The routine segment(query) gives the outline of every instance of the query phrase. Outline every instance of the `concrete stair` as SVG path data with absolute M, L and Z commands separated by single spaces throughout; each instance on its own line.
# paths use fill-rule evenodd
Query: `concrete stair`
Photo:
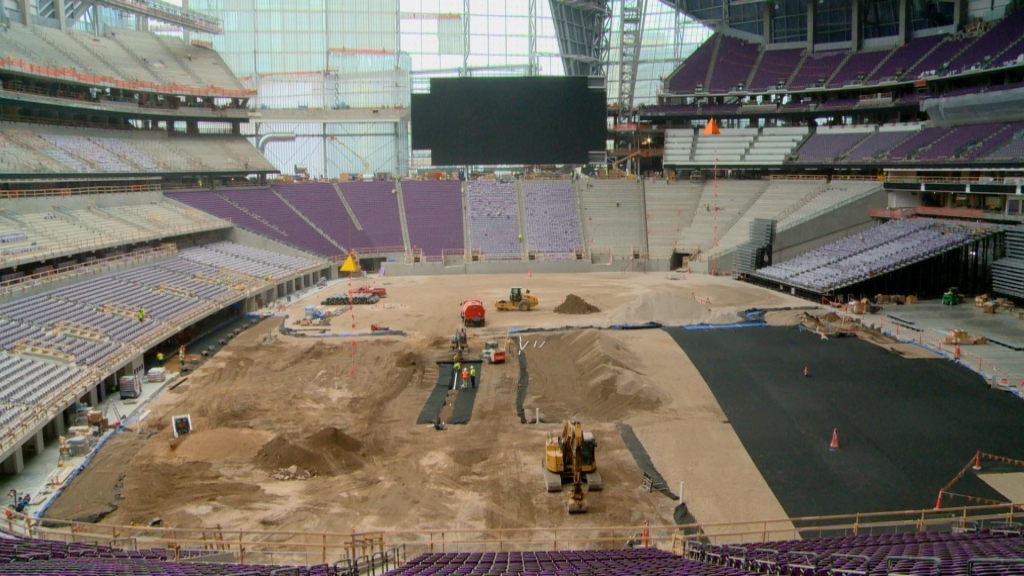
M 521 181 L 516 181 L 515 187 L 519 228 L 521 236 L 520 246 L 521 256 L 524 260 L 528 259 L 529 245 L 529 239 L 527 233 L 525 206 L 525 201 L 522 190 Z
M 324 231 L 320 228 L 293 205 L 282 195 L 271 185 L 270 191 L 301 218 L 312 228 L 319 234 L 337 248 L 342 254 L 348 251 L 338 243 Z
M 412 246 L 410 239 L 403 193 L 401 182 L 400 180 L 395 180 L 395 186 L 398 202 L 399 216 L 404 246 L 407 253 L 411 250 Z
M 353 222 L 357 230 L 362 231 L 364 230 L 356 215 L 344 195 L 339 185 L 335 181 L 332 185 Z

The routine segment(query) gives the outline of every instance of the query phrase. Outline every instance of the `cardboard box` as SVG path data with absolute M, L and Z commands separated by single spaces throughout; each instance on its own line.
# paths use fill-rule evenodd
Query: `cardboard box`
M 907 295 L 905 299 L 905 304 L 915 304 L 918 302 L 918 298 L 914 295 Z

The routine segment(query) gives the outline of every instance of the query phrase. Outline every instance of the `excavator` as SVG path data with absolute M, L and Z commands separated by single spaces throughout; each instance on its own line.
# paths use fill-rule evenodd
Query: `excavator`
M 539 302 L 537 298 L 531 294 L 529 290 L 516 287 L 510 288 L 510 295 L 508 300 L 500 300 L 495 303 L 496 309 L 500 311 L 508 311 L 512 310 L 527 311 L 534 307 L 538 306 Z
M 591 433 L 584 433 L 580 422 L 573 419 L 565 423 L 561 436 L 548 435 L 545 447 L 545 456 L 542 469 L 547 492 L 560 492 L 563 480 L 569 480 L 572 484 L 566 504 L 567 510 L 570 514 L 586 512 L 587 508 L 583 486 L 585 480 L 588 491 L 600 491 L 602 487 L 602 480 L 596 464 L 596 440 Z

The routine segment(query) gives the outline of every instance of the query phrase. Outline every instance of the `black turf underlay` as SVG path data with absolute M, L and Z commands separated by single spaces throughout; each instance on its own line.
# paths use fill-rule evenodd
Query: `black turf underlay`
M 438 379 L 417 419 L 416 424 L 420 425 L 433 423 L 441 412 L 447 400 L 447 394 L 451 387 L 454 376 L 453 365 L 449 362 L 438 363 L 439 374 Z M 473 407 L 475 403 L 476 390 L 471 388 L 458 390 L 451 415 L 448 424 L 468 424 L 471 418 Z M 463 362 L 464 367 L 476 366 L 478 386 L 482 375 L 482 362 Z
M 725 330 L 667 330 L 699 369 L 757 467 L 790 517 L 933 508 L 938 490 L 957 474 L 977 450 L 1024 459 L 1024 402 L 1006 393 L 992 390 L 973 372 L 944 359 L 905 359 L 878 346 L 853 338 L 822 340 L 817 335 L 799 332 L 796 328 L 753 328 Z M 1000 500 L 1006 499 L 970 472 L 952 490 L 958 493 Z M 828 451 L 833 428 L 838 428 L 840 451 Z M 803 365 L 809 365 L 810 377 L 803 377 Z M 966 506 L 965 499 L 945 503 Z

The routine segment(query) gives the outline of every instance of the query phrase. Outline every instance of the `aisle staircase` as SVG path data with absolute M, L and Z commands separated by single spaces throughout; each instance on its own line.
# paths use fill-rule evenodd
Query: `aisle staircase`
M 363 231 L 363 228 L 359 220 L 351 206 L 344 195 L 338 183 L 336 181 L 331 183 L 355 226 L 358 231 Z
M 395 180 L 395 188 L 397 196 L 399 217 L 404 246 L 407 253 L 410 251 L 412 246 L 409 233 L 404 199 L 403 192 L 400 180 Z
M 302 212 L 290 202 L 271 185 L 270 191 L 320 235 L 334 246 L 342 253 L 346 253 L 348 251 L 332 238 L 332 237 L 319 227 Z

